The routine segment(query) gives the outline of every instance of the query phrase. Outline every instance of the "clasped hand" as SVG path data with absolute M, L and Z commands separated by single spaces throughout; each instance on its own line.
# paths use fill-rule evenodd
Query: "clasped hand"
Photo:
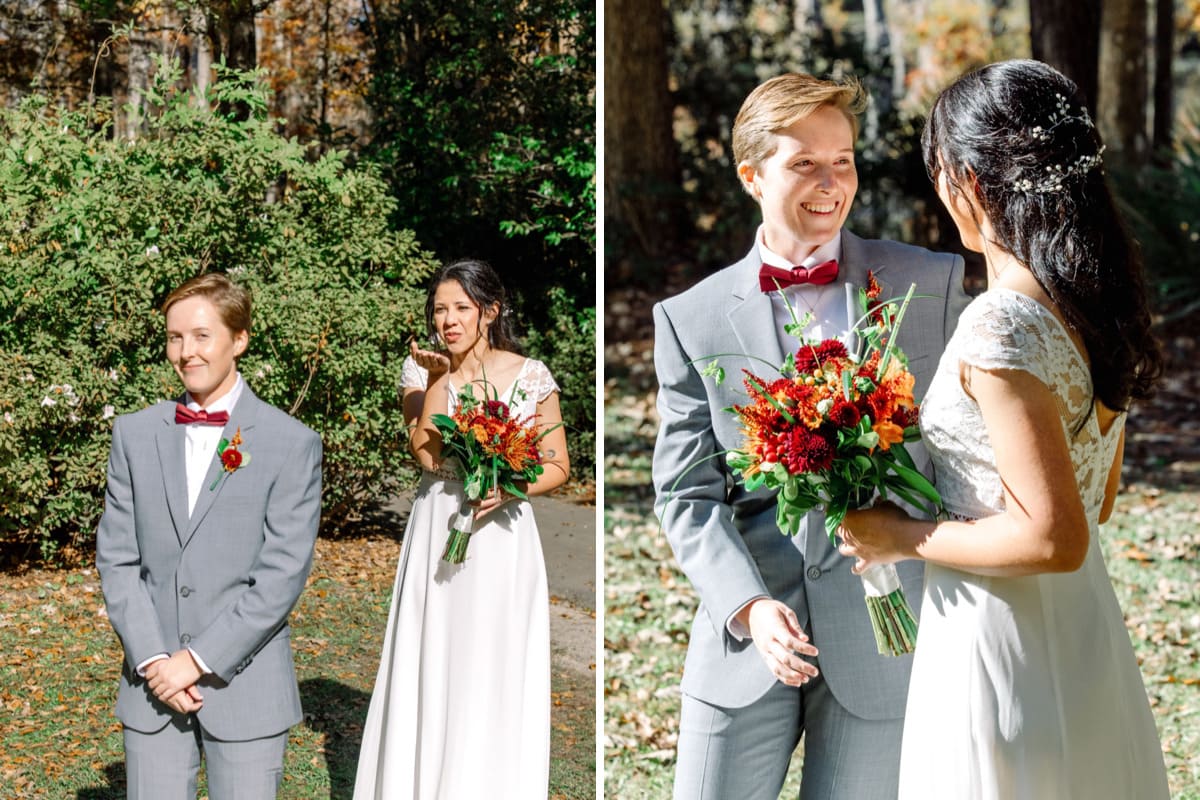
M 856 559 L 850 571 L 860 576 L 869 566 L 896 562 L 905 558 L 900 546 L 902 523 L 911 519 L 904 510 L 890 502 L 881 502 L 868 509 L 848 511 L 838 531 L 838 536 L 842 540 L 837 549 L 841 555 Z
M 803 685 L 819 674 L 816 666 L 804 660 L 801 656 L 815 657 L 818 652 L 800 626 L 794 611 L 784 603 L 765 597 L 751 602 L 738 616 L 743 625 L 749 630 L 754 644 L 764 662 L 779 681 L 787 685 L 797 687 Z
M 197 710 L 202 706 L 203 700 L 196 683 L 203 674 L 188 649 L 181 649 L 167 659 L 160 659 L 147 666 L 144 673 L 150 688 L 157 699 L 180 713 L 190 713 Z

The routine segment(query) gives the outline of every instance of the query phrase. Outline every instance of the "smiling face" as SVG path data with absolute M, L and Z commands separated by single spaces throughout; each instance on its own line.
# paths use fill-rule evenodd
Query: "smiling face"
M 244 330 L 235 333 L 227 326 L 213 302 L 201 295 L 192 295 L 171 305 L 166 314 L 167 342 L 167 357 L 193 400 L 205 408 L 231 390 L 235 384 L 237 375 L 235 360 L 245 351 L 248 341 L 248 332 Z
M 759 201 L 763 216 L 766 244 L 773 251 L 797 264 L 822 245 L 833 239 L 845 222 L 858 187 L 852 126 L 845 114 L 834 106 L 823 106 L 814 113 L 777 132 L 775 151 L 758 165 L 745 161 L 738 165 L 738 175 L 749 192 Z
M 488 330 L 495 315 L 495 309 L 485 309 L 482 314 L 479 307 L 456 280 L 446 280 L 439 284 L 435 290 L 433 302 L 433 315 L 434 328 L 452 357 L 464 355 L 481 342 L 486 344 Z

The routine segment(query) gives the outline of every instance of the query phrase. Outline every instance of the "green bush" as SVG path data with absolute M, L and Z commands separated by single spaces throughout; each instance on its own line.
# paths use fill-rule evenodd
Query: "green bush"
M 0 228 L 0 541 L 52 556 L 63 545 L 77 550 L 90 544 L 102 506 L 112 417 L 179 394 L 180 388 L 164 357 L 165 341 L 158 306 L 172 288 L 199 271 L 224 270 L 253 291 L 255 306 L 250 348 L 239 367 L 256 394 L 321 432 L 325 445 L 325 531 L 341 528 L 372 500 L 396 489 L 408 476 L 396 387 L 407 338 L 423 329 L 424 284 L 433 266 L 410 232 L 388 228 L 395 207 L 386 185 L 371 167 L 349 168 L 340 151 L 313 158 L 303 145 L 280 136 L 265 115 L 265 90 L 252 76 L 224 74 L 206 98 L 178 93 L 179 67 L 160 62 L 149 114 L 137 139 L 114 141 L 102 107 L 79 113 L 62 111 L 38 96 L 0 114 L 0 201 L 5 211 Z M 224 104 L 251 108 L 251 119 L 236 122 L 210 110 Z
M 546 363 L 561 390 L 560 397 L 574 479 L 594 479 L 596 430 L 595 411 L 596 345 L 595 341 L 596 315 L 594 306 L 577 308 L 563 289 L 555 287 L 548 291 L 545 298 L 549 318 L 554 320 L 552 326 L 527 336 L 527 345 L 530 355 Z

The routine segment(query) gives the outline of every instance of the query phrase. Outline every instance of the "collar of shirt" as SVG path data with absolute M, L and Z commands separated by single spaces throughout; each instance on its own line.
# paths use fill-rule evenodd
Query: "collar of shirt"
M 245 386 L 244 380 L 238 371 L 235 383 L 229 392 L 211 403 L 205 409 L 193 400 L 190 394 L 185 393 L 185 403 L 188 408 L 194 411 L 204 410 L 211 413 L 223 411 L 232 412 Z
M 769 265 L 786 269 L 790 269 L 795 266 L 809 267 L 833 259 L 839 259 L 841 254 L 841 230 L 836 234 L 834 238 L 819 247 L 799 264 L 793 264 L 769 248 L 765 242 L 765 226 L 760 225 L 756 237 L 758 253 L 762 262 Z

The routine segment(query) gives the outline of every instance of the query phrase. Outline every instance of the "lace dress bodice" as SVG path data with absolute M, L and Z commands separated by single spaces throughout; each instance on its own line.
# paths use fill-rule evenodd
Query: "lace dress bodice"
M 991 289 L 976 298 L 964 311 L 942 357 L 920 412 L 920 429 L 936 471 L 936 483 L 948 512 L 968 518 L 980 518 L 1004 511 L 1003 490 L 987 428 L 978 406 L 960 385 L 960 362 L 986 370 L 1014 369 L 1030 373 L 1049 388 L 1056 399 L 1083 503 L 1093 528 L 1097 525 L 1107 479 L 1126 416 L 1122 413 L 1102 435 L 1093 406 L 1094 396 L 1088 365 L 1059 320 L 1049 310 L 1030 297 L 1008 289 Z

